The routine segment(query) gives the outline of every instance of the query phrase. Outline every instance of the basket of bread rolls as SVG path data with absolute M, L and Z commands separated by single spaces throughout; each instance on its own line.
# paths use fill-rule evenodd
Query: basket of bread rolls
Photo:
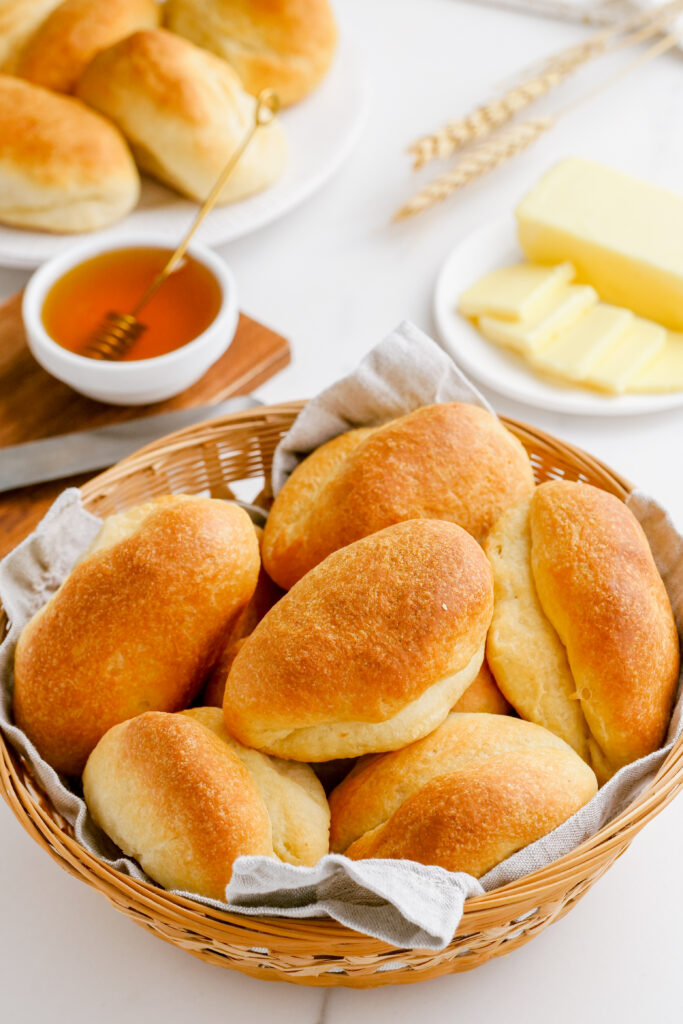
M 332 62 L 337 42 L 336 23 L 326 0 L 125 0 L 0 0 L 0 225 L 54 233 L 80 233 L 104 228 L 126 217 L 140 202 L 140 171 L 183 196 L 201 203 L 253 120 L 255 98 L 263 88 L 274 89 L 282 107 L 300 102 L 320 84 Z M 218 198 L 219 204 L 233 203 L 268 188 L 280 177 L 287 162 L 287 138 L 278 119 L 259 134 Z
M 271 473 L 303 403 L 257 408 L 193 426 L 143 449 L 56 503 L 79 516 L 62 536 L 57 505 L 34 536 L 7 558 L 0 579 L 8 636 L 0 652 L 2 674 L 13 673 L 0 724 L 0 789 L 20 822 L 50 855 L 145 929 L 208 962 L 259 977 L 311 985 L 376 986 L 467 970 L 518 947 L 568 911 L 680 788 L 683 777 L 683 741 L 665 748 L 679 680 L 679 641 L 670 599 L 643 528 L 627 503 L 632 486 L 594 458 L 535 429 L 466 401 L 444 400 L 334 434 L 283 473 Z M 360 913 L 387 902 L 409 877 L 419 896 L 447 901 L 450 886 L 464 883 L 462 917 L 441 943 L 387 942 L 328 913 L 264 912 L 256 899 L 243 914 L 235 904 L 234 881 L 264 871 L 305 874 L 326 861 L 361 883 Z M 613 807 L 586 827 L 581 816 L 613 787 Z M 661 759 L 640 785 L 628 790 L 628 773 L 650 756 Z M 232 499 L 246 480 L 257 496 L 249 506 Z M 30 595 L 25 583 L 32 557 L 39 581 Z M 523 867 L 500 874 L 525 855 Z

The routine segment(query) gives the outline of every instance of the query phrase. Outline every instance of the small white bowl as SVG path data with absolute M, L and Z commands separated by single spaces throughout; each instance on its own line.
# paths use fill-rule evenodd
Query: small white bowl
M 191 245 L 189 253 L 213 273 L 222 293 L 221 307 L 215 319 L 201 334 L 183 346 L 167 354 L 146 359 L 124 362 L 101 361 L 75 354 L 56 343 L 47 333 L 42 320 L 43 303 L 52 286 L 73 267 L 101 253 L 123 248 L 165 247 L 172 251 L 179 241 L 160 234 L 138 234 L 114 231 L 69 247 L 61 254 L 49 260 L 33 274 L 24 292 L 22 312 L 29 348 L 40 365 L 53 376 L 87 397 L 114 405 L 139 405 L 165 400 L 183 391 L 196 382 L 227 349 L 235 335 L 239 314 L 235 280 L 227 265 L 209 248 L 200 244 Z

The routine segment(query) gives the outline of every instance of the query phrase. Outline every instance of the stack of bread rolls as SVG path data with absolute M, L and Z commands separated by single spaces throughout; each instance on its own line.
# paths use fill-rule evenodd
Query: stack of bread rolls
M 95 822 L 160 885 L 221 899 L 238 856 L 257 853 L 293 864 L 312 865 L 330 849 L 353 858 L 405 858 L 479 876 L 575 814 L 620 767 L 662 745 L 669 721 L 679 670 L 678 639 L 668 598 L 641 528 L 625 504 L 587 484 L 555 481 L 536 486 L 525 449 L 491 414 L 469 405 L 450 403 L 422 408 L 380 427 L 353 431 L 325 444 L 302 462 L 274 501 L 263 535 L 233 503 L 185 495 L 167 496 L 110 517 L 57 592 L 23 629 L 15 655 L 14 718 L 48 762 L 65 775 L 83 775 L 83 793 Z
M 283 105 L 300 101 L 320 83 L 330 65 L 336 45 L 336 27 L 327 0 L 282 0 L 254 3 L 237 0 L 191 0 L 165 4 L 149 0 L 0 0 L 0 223 L 46 231 L 79 232 L 104 227 L 129 213 L 139 200 L 139 169 L 193 200 L 203 202 L 229 158 L 254 122 L 255 96 L 264 88 L 274 89 Z M 221 204 L 236 201 L 270 186 L 281 174 L 287 161 L 287 142 L 277 118 L 255 136 L 219 198 Z M 93 138 L 93 153 L 82 143 Z

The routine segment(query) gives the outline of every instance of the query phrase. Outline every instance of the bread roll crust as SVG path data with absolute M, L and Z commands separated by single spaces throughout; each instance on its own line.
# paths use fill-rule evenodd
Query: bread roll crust
M 330 810 L 322 785 L 309 765 L 293 761 L 284 761 L 243 745 L 227 732 L 222 712 L 219 708 L 203 707 L 188 710 L 182 713 L 192 718 L 214 733 L 244 764 L 266 807 L 272 831 L 272 845 L 275 856 L 285 862 L 297 865 L 314 865 L 329 849 Z
M 167 888 L 191 891 L 210 898 L 222 900 L 237 856 L 255 854 L 273 857 L 271 827 L 265 804 L 247 768 L 230 748 L 201 723 L 183 715 L 147 712 L 111 728 L 100 740 L 88 760 L 83 776 L 84 798 L 94 820 L 127 855 L 135 857 L 149 876 Z
M 455 522 L 481 542 L 499 515 L 535 487 L 531 465 L 523 446 L 493 415 L 478 407 L 460 402 L 422 407 L 377 429 L 350 433 L 346 445 L 339 437 L 297 466 L 273 504 L 264 532 L 263 557 L 267 572 L 283 587 L 288 588 L 333 551 L 392 524 L 409 519 L 432 518 Z
M 537 488 L 530 507 L 532 569 L 537 592 L 544 611 L 565 646 L 583 712 L 591 732 L 591 756 L 599 777 L 604 780 L 624 765 L 660 747 L 665 738 L 678 680 L 679 666 L 679 644 L 671 606 L 642 528 L 628 508 L 613 495 L 583 483 L 551 480 Z
M 269 567 L 268 572 L 278 571 L 280 585 L 288 589 L 316 563 L 311 553 L 312 539 L 307 533 L 309 510 L 324 505 L 326 488 L 352 454 L 378 428 L 359 428 L 337 436 L 311 452 L 295 470 L 277 496 L 268 517 L 261 546 L 263 560 Z
M 167 0 L 166 18 L 169 28 L 223 58 L 235 68 L 247 92 L 256 95 L 264 88 L 274 88 L 285 106 L 299 101 L 317 86 L 327 71 L 336 49 L 337 31 L 331 8 L 327 0 Z
M 137 203 L 140 186 L 138 173 L 125 140 L 110 122 L 74 99 L 56 94 L 17 78 L 0 74 L 0 222 L 19 227 L 59 232 L 81 232 L 104 227 L 125 216 Z
M 481 713 L 451 713 L 443 724 L 425 738 L 393 752 L 368 756 L 361 759 L 343 781 L 330 795 L 331 822 L 330 847 L 333 852 L 344 852 L 353 842 L 382 825 L 410 798 L 435 779 L 483 762 L 513 750 L 551 748 L 557 750 L 567 750 L 567 745 L 560 739 L 539 726 L 516 719 Z
M 68 93 L 73 91 L 84 69 L 96 53 L 139 29 L 156 27 L 160 21 L 161 9 L 156 0 L 64 0 L 48 16 L 24 47 L 15 64 L 14 74 L 52 90 Z
M 253 124 L 255 100 L 244 91 L 237 75 L 226 62 L 161 28 L 136 32 L 96 55 L 83 73 L 76 89 L 79 98 L 111 119 L 128 139 L 140 167 L 189 198 L 204 202 L 229 158 Z M 259 191 L 274 182 L 286 164 L 287 143 L 278 119 L 257 132 L 230 176 L 219 197 L 219 203 L 232 202 Z
M 494 571 L 494 613 L 487 639 L 487 659 L 500 689 L 522 717 L 540 725 L 564 739 L 584 760 L 589 761 L 589 729 L 576 693 L 576 687 L 563 644 L 544 612 L 537 594 L 531 566 L 531 535 L 529 516 L 532 497 L 530 494 L 503 514 L 488 535 L 483 547 Z
M 248 515 L 237 506 L 206 498 L 179 495 L 160 498 L 109 519 L 89 551 L 50 600 L 27 624 L 19 639 L 15 656 L 14 718 L 48 763 L 65 774 L 79 774 L 96 743 L 111 726 L 147 710 L 175 711 L 186 706 L 196 694 L 231 625 L 248 602 L 255 587 L 259 563 L 257 542 Z
M 480 877 L 518 850 L 547 834 L 581 808 L 597 791 L 596 779 L 589 767 L 568 747 L 562 749 L 544 748 L 511 751 L 434 779 L 403 803 L 387 822 L 359 839 L 347 849 L 346 855 L 354 860 L 373 857 L 407 859 L 428 865 L 437 865 L 451 871 L 462 871 Z
M 403 745 L 426 734 L 441 721 L 478 672 L 483 656 L 483 643 L 492 612 L 491 570 L 477 542 L 454 524 L 433 520 L 410 520 L 376 533 L 332 554 L 303 579 L 271 609 L 244 644 L 232 666 L 226 685 L 224 707 L 227 727 L 241 742 L 296 760 L 329 760 Z

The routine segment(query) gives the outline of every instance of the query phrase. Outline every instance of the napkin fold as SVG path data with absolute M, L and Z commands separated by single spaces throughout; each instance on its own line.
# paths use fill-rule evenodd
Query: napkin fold
M 451 940 L 460 922 L 465 899 L 519 878 L 569 852 L 624 809 L 656 775 L 682 728 L 683 706 L 680 690 L 665 747 L 619 771 L 585 807 L 553 832 L 508 858 L 479 881 L 469 875 L 397 860 L 352 861 L 339 854 L 326 855 L 315 867 L 298 867 L 255 855 L 237 859 L 224 904 L 183 893 L 200 903 L 245 914 L 304 918 L 328 916 L 347 926 L 401 948 L 443 949 Z M 57 809 L 73 826 L 77 838 L 88 850 L 121 871 L 140 879 L 146 877 L 137 862 L 123 855 L 93 822 L 81 797 L 41 757 L 12 720 L 13 656 L 19 633 L 31 616 L 54 592 L 98 530 L 100 521 L 82 508 L 79 491 L 70 488 L 59 497 L 35 532 L 0 563 L 0 597 L 11 626 L 0 648 L 0 732 L 30 762 L 34 774 Z M 489 408 L 488 404 L 440 348 L 412 324 L 403 323 L 367 355 L 355 372 L 334 384 L 306 405 L 274 454 L 273 489 L 279 490 L 296 464 L 318 445 L 355 426 L 378 424 L 425 404 L 446 401 L 468 401 Z M 635 491 L 628 503 L 645 530 L 674 609 L 679 636 L 683 630 L 683 540 L 666 514 L 650 497 Z

